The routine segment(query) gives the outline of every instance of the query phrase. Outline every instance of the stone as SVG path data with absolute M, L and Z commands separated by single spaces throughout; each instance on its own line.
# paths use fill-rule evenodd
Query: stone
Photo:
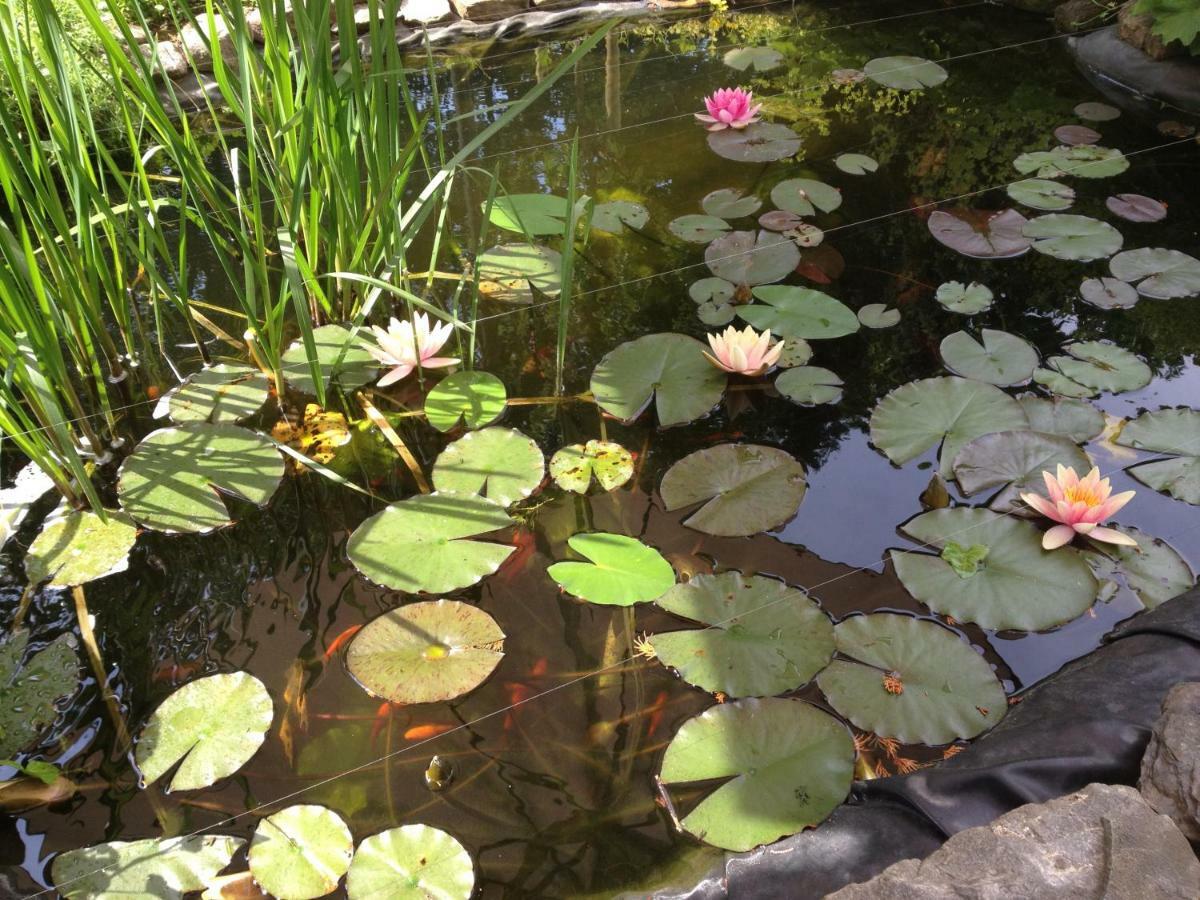
M 399 16 L 404 24 L 416 26 L 427 26 L 441 23 L 454 18 L 449 0 L 404 0 L 399 11 Z
M 1091 784 L 1078 792 L 1043 803 L 1021 806 L 985 825 L 960 831 L 924 860 L 909 859 L 898 862 L 867 882 L 848 886 L 828 896 L 827 900 L 1036 900 L 1193 900 L 1200 895 L 1200 866 L 1186 838 L 1168 817 L 1157 814 L 1132 787 Z
M 182 77 L 190 71 L 190 67 L 181 45 L 174 41 L 158 41 L 154 48 L 154 52 L 161 70 L 167 77 L 172 79 Z
M 513 15 L 524 12 L 529 8 L 527 0 L 450 0 L 455 11 L 461 18 L 476 22 L 494 21 Z
M 197 21 L 185 23 L 179 33 L 179 39 L 192 58 L 196 67 L 203 71 L 212 71 L 212 53 L 208 42 L 209 32 L 207 17 L 201 17 Z M 235 62 L 236 56 L 233 39 L 228 26 L 220 14 L 215 14 L 213 22 L 218 46 L 223 59 L 227 62 Z
M 1068 0 L 1055 8 L 1053 17 L 1056 29 L 1062 33 L 1071 33 L 1095 26 L 1102 17 L 1103 13 L 1098 8 L 1093 0 Z
M 1161 713 L 1155 724 L 1142 762 L 1139 789 L 1150 806 L 1160 813 L 1169 816 L 1190 840 L 1200 840 L 1200 683 L 1191 682 L 1174 685 L 1164 699 Z
M 1180 41 L 1173 41 L 1169 44 L 1164 44 L 1163 40 L 1151 30 L 1154 23 L 1154 16 L 1134 13 L 1135 2 L 1131 1 L 1122 6 L 1118 14 L 1118 33 L 1121 40 L 1125 43 L 1140 50 L 1152 59 L 1161 60 L 1176 56 L 1183 56 L 1186 50 Z
M 1068 38 L 1068 48 L 1085 74 L 1111 101 L 1123 96 L 1117 105 L 1139 107 L 1153 116 L 1161 115 L 1161 105 L 1166 104 L 1191 115 L 1200 115 L 1200 58 L 1182 57 L 1156 61 L 1120 40 L 1117 25 Z

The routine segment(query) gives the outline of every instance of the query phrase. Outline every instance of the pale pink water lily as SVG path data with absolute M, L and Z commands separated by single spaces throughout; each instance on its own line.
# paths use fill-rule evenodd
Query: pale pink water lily
M 436 368 L 450 366 L 461 362 L 458 358 L 441 357 L 435 356 L 451 335 L 452 327 L 448 322 L 431 327 L 427 316 L 418 312 L 411 322 L 391 318 L 387 331 L 375 325 L 372 329 L 377 343 L 366 342 L 365 347 L 371 355 L 385 367 L 393 367 L 377 383 L 382 387 L 390 385 L 406 377 L 419 365 L 423 368 Z
M 721 335 L 709 334 L 707 338 L 714 354 L 704 353 L 705 357 L 714 365 L 726 372 L 751 376 L 762 375 L 776 364 L 784 348 L 783 340 L 771 345 L 771 333 L 769 329 L 759 335 L 751 325 L 741 331 L 730 325 Z
M 1022 493 L 1021 497 L 1030 507 L 1059 524 L 1049 529 L 1043 536 L 1043 549 L 1053 550 L 1070 542 L 1076 534 L 1082 534 L 1094 540 L 1118 545 L 1137 546 L 1137 541 L 1112 528 L 1101 527 L 1100 523 L 1110 518 L 1134 497 L 1136 491 L 1127 491 L 1113 496 L 1109 478 L 1101 479 L 1099 469 L 1095 467 L 1081 480 L 1072 467 L 1065 467 L 1059 464 L 1056 477 L 1044 470 L 1043 475 L 1049 498 L 1033 493 Z
M 719 131 L 727 128 L 740 129 L 759 121 L 757 114 L 761 108 L 761 104 L 753 105 L 753 93 L 739 88 L 723 88 L 716 91 L 704 100 L 708 114 L 694 114 L 699 121 L 706 123 L 708 131 Z

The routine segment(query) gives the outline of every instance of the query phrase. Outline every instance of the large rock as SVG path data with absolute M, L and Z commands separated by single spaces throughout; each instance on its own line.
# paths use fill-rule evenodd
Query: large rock
M 159 41 L 154 46 L 153 51 L 157 58 L 158 63 L 163 74 L 172 79 L 181 77 L 188 74 L 191 70 L 187 59 L 180 44 L 173 41 Z
M 1054 10 L 1053 19 L 1057 30 L 1064 33 L 1070 33 L 1095 27 L 1103 13 L 1099 12 L 1094 0 L 1067 0 Z
M 1162 712 L 1154 727 L 1142 764 L 1139 790 L 1154 809 L 1172 819 L 1189 839 L 1200 840 L 1200 682 L 1176 684 L 1168 693 L 1163 703 Z
M 1120 40 L 1116 25 L 1083 35 L 1068 38 L 1068 46 L 1086 75 L 1101 91 L 1123 106 L 1140 106 L 1149 115 L 1161 115 L 1161 104 L 1165 103 L 1187 113 L 1200 115 L 1200 58 L 1182 57 L 1157 61 Z
M 404 0 L 399 11 L 400 18 L 405 24 L 417 26 L 424 26 L 437 24 L 454 18 L 449 0 Z
M 460 17 L 475 22 L 493 21 L 527 11 L 529 7 L 527 0 L 451 0 L 454 9 Z
M 197 68 L 203 71 L 211 71 L 213 54 L 209 41 L 209 30 L 207 18 L 202 15 L 197 21 L 184 24 L 179 33 L 179 40 L 195 62 Z M 228 26 L 220 14 L 213 16 L 213 26 L 219 51 L 226 62 L 233 62 L 236 58 L 233 39 Z
M 1125 43 L 1140 50 L 1153 59 L 1160 60 L 1184 55 L 1186 49 L 1180 41 L 1173 41 L 1167 44 L 1157 35 L 1153 33 L 1154 17 L 1146 14 L 1135 14 L 1134 9 L 1136 3 L 1130 0 L 1118 12 L 1118 31 L 1120 39 Z
M 1157 814 L 1133 787 L 1093 784 L 1076 793 L 1043 803 L 1021 806 L 986 825 L 961 831 L 923 861 L 911 859 L 898 862 L 868 882 L 849 886 L 830 895 L 830 900 L 1037 900 L 1194 900 L 1200 896 L 1200 866 L 1187 840 L 1168 817 Z

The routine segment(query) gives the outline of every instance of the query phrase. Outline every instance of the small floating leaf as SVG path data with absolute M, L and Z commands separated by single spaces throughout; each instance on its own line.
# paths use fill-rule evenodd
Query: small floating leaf
M 1083 553 L 1098 578 L 1109 579 L 1119 575 L 1149 610 L 1190 590 L 1196 583 L 1196 577 L 1187 563 L 1177 551 L 1164 541 L 1128 526 L 1111 526 L 1137 541 L 1137 547 L 1120 546 L 1093 541 L 1088 542 L 1092 549 Z
M 577 444 L 564 447 L 555 453 L 550 462 L 550 474 L 562 489 L 581 494 L 586 494 L 594 478 L 604 491 L 612 491 L 626 483 L 633 476 L 634 466 L 632 454 L 618 443 L 590 439 L 585 445 Z
M 357 633 L 346 651 L 346 664 L 353 678 L 373 696 L 402 704 L 435 703 L 453 699 L 469 692 L 484 682 L 503 658 L 504 633 L 490 615 L 477 607 L 454 600 L 441 599 L 408 604 L 395 608 L 372 620 Z
M 233 424 L 245 420 L 259 411 L 266 402 L 271 385 L 267 376 L 257 369 L 239 365 L 221 363 L 202 369 L 191 376 L 163 397 L 171 420 L 176 423 L 193 422 L 205 422 Z
M 1080 399 L 1093 397 L 1097 392 L 1093 389 L 1075 382 L 1055 369 L 1043 368 L 1037 368 L 1033 374 L 1034 381 L 1061 397 L 1074 398 Z
M 728 303 L 709 301 L 705 301 L 697 306 L 697 317 L 702 323 L 711 327 L 718 327 L 726 325 L 734 320 L 736 313 L 734 306 Z
M 947 71 L 935 62 L 915 56 L 891 56 L 872 59 L 862 67 L 866 77 L 886 87 L 901 90 L 917 90 L 939 86 L 949 77 Z
M 1061 210 L 1070 207 L 1075 199 L 1075 190 L 1056 181 L 1044 179 L 1029 179 L 1008 184 L 1007 193 L 1014 201 L 1038 210 Z
M 897 309 L 889 308 L 884 304 L 867 304 L 859 309 L 857 315 L 860 322 L 863 326 L 874 329 L 881 329 L 891 327 L 901 322 L 901 312 Z
M 353 851 L 353 836 L 341 816 L 326 807 L 309 804 L 289 806 L 261 821 L 255 831 L 248 854 L 250 871 L 261 888 L 280 900 L 309 900 L 332 893 L 349 867 Z
M 736 161 L 751 162 L 771 162 L 795 155 L 802 145 L 802 139 L 786 125 L 759 122 L 742 129 L 728 129 L 708 134 L 707 141 L 710 148 L 720 156 Z
M 879 163 L 868 155 L 853 153 L 845 153 L 835 157 L 834 164 L 838 169 L 848 174 L 860 176 L 877 171 Z
M 813 352 L 810 344 L 802 338 L 789 337 L 784 343 L 784 347 L 778 361 L 778 367 L 786 369 L 805 365 L 811 360 Z
M 1130 474 L 1154 490 L 1161 491 L 1193 505 L 1200 505 L 1200 413 L 1193 409 L 1177 408 L 1146 412 L 1126 424 L 1114 442 L 1120 445 L 1163 454 L 1172 454 L 1174 458 L 1138 464 L 1130 469 Z
M 185 894 L 203 890 L 245 844 L 245 840 L 223 835 L 192 835 L 183 837 L 149 839 L 130 842 L 116 841 L 61 853 L 54 858 L 50 876 L 61 894 L 69 900 L 131 900 L 135 898 L 153 898 L 157 900 L 182 900 Z
M 987 286 L 977 282 L 972 282 L 966 285 L 961 282 L 953 281 L 944 283 L 938 287 L 936 294 L 937 301 L 948 310 L 965 315 L 971 315 L 983 312 L 990 308 L 994 299 L 993 292 Z
M 26 662 L 24 658 L 30 636 L 24 629 L 13 632 L 0 647 L 0 758 L 12 758 L 33 744 L 58 717 L 58 702 L 75 693 L 79 684 L 79 671 L 75 638 L 69 633 L 62 634 Z
M 969 496 L 984 490 L 1006 488 L 991 502 L 991 508 L 1001 512 L 1019 508 L 1021 492 L 1030 492 L 1046 496 L 1046 490 L 1042 474 L 1045 470 L 1054 473 L 1059 465 L 1071 467 L 1078 472 L 1087 472 L 1091 467 L 1091 462 L 1086 454 L 1070 439 L 1057 435 L 1021 430 L 990 433 L 980 436 L 963 447 L 954 459 L 954 476 L 964 494 Z
M 1037 432 L 1056 434 L 1067 438 L 1076 443 L 1084 443 L 1100 435 L 1105 427 L 1104 415 L 1089 403 L 1081 400 L 1061 398 L 1044 399 L 1029 395 L 1017 398 L 1029 421 L 1030 429 Z
M 1106 205 L 1109 210 L 1116 215 L 1131 222 L 1143 223 L 1156 222 L 1165 218 L 1167 214 L 1167 208 L 1165 204 L 1152 198 L 1142 195 L 1130 193 L 1122 193 L 1107 198 Z
M 1116 254 L 1110 261 L 1110 269 L 1114 277 L 1126 282 L 1137 282 L 1136 289 L 1143 296 L 1156 299 L 1172 299 L 1192 296 L 1200 293 L 1200 260 L 1179 251 L 1160 248 L 1142 248 Z
M 435 463 L 432 475 L 436 490 L 478 494 L 506 507 L 530 495 L 540 484 L 544 476 L 545 460 L 536 442 L 515 429 L 490 427 L 468 433 L 445 448 Z
M 713 191 L 704 197 L 701 204 L 704 211 L 708 215 L 725 219 L 749 216 L 757 212 L 761 205 L 761 199 L 752 195 L 743 196 L 739 190 L 732 188 L 726 188 Z
M 678 217 L 667 224 L 668 230 L 674 235 L 682 240 L 693 243 L 702 243 L 706 244 L 730 231 L 730 224 L 724 219 L 711 215 L 689 214 Z
M 562 262 L 560 254 L 550 248 L 527 244 L 498 245 L 481 254 L 476 261 L 480 294 L 483 298 L 507 303 L 532 304 L 534 291 L 549 298 L 557 297 L 561 290 L 561 276 Z
M 1074 107 L 1074 113 L 1081 119 L 1098 122 L 1114 120 L 1120 116 L 1120 110 L 1110 105 L 1094 101 L 1090 101 L 1081 103 Z
M 743 47 L 731 49 L 724 54 L 723 61 L 727 66 L 739 71 L 749 71 L 765 72 L 780 66 L 784 55 L 773 48 L 762 46 L 757 47 Z
M 351 391 L 374 379 L 378 373 L 380 364 L 363 346 L 363 332 L 356 336 L 348 329 L 337 323 L 314 328 L 313 336 L 319 368 L 327 390 L 336 383 L 345 391 Z M 315 395 L 316 390 L 303 341 L 296 341 L 283 354 L 282 361 L 286 379 L 295 388 L 304 394 Z
M 842 195 L 838 189 L 825 183 L 810 179 L 796 178 L 782 181 L 773 188 L 770 195 L 772 200 L 779 209 L 801 216 L 813 216 L 819 211 L 828 213 L 836 209 L 842 204 Z
M 1057 127 L 1054 131 L 1054 136 L 1060 143 L 1068 146 L 1087 145 L 1098 143 L 1102 135 L 1097 131 L 1086 126 L 1078 125 L 1064 125 Z
M 1037 151 L 1021 154 L 1014 162 L 1014 167 L 1022 174 L 1034 174 L 1040 178 L 1056 178 L 1064 176 L 1091 178 L 1111 177 L 1122 173 L 1129 168 L 1129 162 L 1120 150 L 1090 145 L 1060 146 L 1048 151 Z
M 1033 250 L 1059 259 L 1073 261 L 1089 261 L 1108 257 L 1118 251 L 1123 243 L 1123 235 L 1109 224 L 1089 217 L 1069 214 L 1048 214 L 1033 219 L 1024 226 L 1023 232 L 1025 236 L 1034 239 Z
M 649 213 L 644 205 L 631 201 L 614 200 L 598 203 L 593 208 L 591 226 L 593 230 L 614 234 L 622 234 L 627 227 L 637 230 L 643 229 L 649 223 Z
M 626 606 L 655 600 L 675 584 L 675 571 L 658 551 L 631 537 L 605 533 L 575 534 L 568 542 L 571 549 L 591 562 L 568 561 L 553 563 L 546 573 L 568 593 L 591 602 L 605 605 Z
M 762 214 L 758 219 L 759 226 L 764 229 L 776 232 L 787 232 L 795 229 L 805 224 L 805 220 L 801 216 L 786 210 L 773 210 Z
M 749 444 L 723 444 L 694 452 L 675 463 L 666 473 L 659 488 L 666 510 L 673 511 L 704 502 L 700 508 L 684 521 L 684 525 L 706 533 L 721 536 L 747 536 L 778 527 L 794 516 L 804 496 L 807 485 L 803 466 L 785 451 L 776 448 Z
M 784 235 L 789 238 L 800 248 L 813 248 L 818 246 L 823 242 L 824 232 L 818 227 L 808 222 L 802 222 L 786 231 Z
M 927 226 L 932 235 L 942 244 L 966 256 L 984 259 L 998 259 L 1019 256 L 1028 250 L 1032 241 L 1021 233 L 1027 219 L 1016 210 L 1008 209 L 997 212 L 974 210 L 935 210 L 927 221 Z
M 736 285 L 758 285 L 780 281 L 793 271 L 800 262 L 799 250 L 793 242 L 780 235 L 765 231 L 734 231 L 718 237 L 705 249 L 705 260 L 712 273 Z
M 622 344 L 604 356 L 593 372 L 590 385 L 597 404 L 608 413 L 623 421 L 631 421 L 639 416 L 654 398 L 660 424 L 665 427 L 691 421 L 709 412 L 720 400 L 727 382 L 727 376 L 704 358 L 705 345 L 686 335 L 662 333 L 648 335 Z
M 721 278 L 713 277 L 706 277 L 698 280 L 689 287 L 689 297 L 698 304 L 709 302 L 717 304 L 724 304 L 733 298 L 736 288 L 733 284 Z
M 1115 278 L 1102 277 L 1085 279 L 1080 285 L 1080 296 L 1086 302 L 1100 309 L 1131 308 L 1138 302 L 1139 296 L 1136 290 L 1130 285 Z
M 67 587 L 81 585 L 127 569 L 129 554 L 136 542 L 137 528 L 133 521 L 123 513 L 107 510 L 105 521 L 90 510 L 73 510 L 48 520 L 29 548 L 25 560 L 25 570 L 30 583 L 37 586 L 45 582 L 51 587 Z
M 841 399 L 843 382 L 836 374 L 826 368 L 811 366 L 801 366 L 787 369 L 776 378 L 775 385 L 776 389 L 794 403 L 801 405 L 814 405 L 834 403 Z
M 424 410 L 429 423 L 443 433 L 461 424 L 470 429 L 477 429 L 492 423 L 503 413 L 507 398 L 505 387 L 502 381 L 491 373 L 476 370 L 456 372 L 446 377 L 431 389 L 425 400 Z
M 827 339 L 841 337 L 859 331 L 860 323 L 855 313 L 839 301 L 823 292 L 792 285 L 772 285 L 755 287 L 752 295 L 763 303 L 735 307 L 737 315 L 760 330 L 767 329 L 786 338 Z
M 1103 391 L 1117 393 L 1141 389 L 1151 382 L 1153 374 L 1149 366 L 1133 353 L 1106 341 L 1088 341 L 1069 344 L 1063 348 L 1070 355 L 1049 358 L 1048 364 L 1072 381 L 1098 392 Z
M 967 578 L 977 574 L 990 551 L 985 545 L 974 544 L 967 547 L 950 540 L 942 550 L 941 558 L 947 562 L 961 578 Z
M 1006 332 L 986 328 L 981 330 L 981 341 L 961 330 L 948 336 L 940 344 L 940 352 L 947 367 L 955 374 L 1000 386 L 1020 384 L 1029 380 L 1038 364 L 1037 352 L 1027 341 Z
M 447 832 L 422 824 L 410 824 L 371 835 L 361 842 L 349 867 L 346 884 L 348 900 L 470 900 L 475 881 L 472 859 L 463 846 Z
M 494 198 L 489 219 L 491 223 L 502 229 L 532 236 L 559 235 L 563 233 L 569 209 L 568 201 L 564 198 L 547 194 L 526 194 L 503 194 Z

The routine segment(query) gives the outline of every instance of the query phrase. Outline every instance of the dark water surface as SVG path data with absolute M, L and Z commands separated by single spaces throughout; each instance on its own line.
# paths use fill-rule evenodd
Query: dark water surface
M 157 836 L 153 797 L 174 833 L 186 833 L 281 798 L 327 804 L 348 818 L 357 839 L 394 824 L 421 821 L 451 831 L 474 856 L 482 897 L 564 897 L 634 890 L 667 873 L 699 872 L 720 854 L 676 833 L 652 786 L 667 741 L 683 721 L 713 703 L 650 660 L 614 666 L 632 655 L 635 635 L 679 626 L 669 615 L 575 603 L 544 574 L 580 529 L 630 533 L 659 548 L 683 572 L 725 567 L 770 574 L 809 589 L 831 615 L 890 608 L 925 614 L 882 561 L 888 548 L 910 546 L 895 529 L 918 512 L 934 456 L 896 468 L 868 443 L 867 420 L 877 400 L 906 381 L 943 374 L 937 344 L 968 322 L 935 303 L 932 290 L 945 280 L 983 281 L 998 294 L 995 306 L 969 323 L 1021 334 L 1048 357 L 1069 337 L 1112 340 L 1146 358 L 1157 376 L 1145 390 L 1096 401 L 1113 416 L 1200 399 L 1200 301 L 1142 301 L 1134 310 L 1099 311 L 1077 300 L 1079 281 L 1105 269 L 1030 253 L 1016 260 L 978 261 L 959 256 L 930 237 L 921 205 L 1017 180 L 1011 161 L 1025 150 L 1048 149 L 1077 102 L 1099 99 L 1042 20 L 989 5 L 871 1 L 846 4 L 776 4 L 760 12 L 632 25 L 594 52 L 483 152 L 478 162 L 513 192 L 567 192 L 567 138 L 579 133 L 580 189 L 598 199 L 638 199 L 652 214 L 644 234 L 594 235 L 581 262 L 566 376 L 568 391 L 584 391 L 596 361 L 622 341 L 659 330 L 703 335 L 686 287 L 705 274 L 702 246 L 676 242 L 665 226 L 718 187 L 764 196 L 784 177 L 813 177 L 841 187 L 845 203 L 819 220 L 845 267 L 824 289 L 852 308 L 882 302 L 902 310 L 900 326 L 814 344 L 813 363 L 836 371 L 847 383 L 838 404 L 805 409 L 762 391 L 733 391 L 711 416 L 664 432 L 600 421 L 595 407 L 581 402 L 512 408 L 502 422 L 536 437 L 548 455 L 561 445 L 606 435 L 639 453 L 637 486 L 587 499 L 541 491 L 511 538 L 519 547 L 497 575 L 462 594 L 494 616 L 508 636 L 504 661 L 485 685 L 451 703 L 399 709 L 383 716 L 328 649 L 338 635 L 409 598 L 368 584 L 345 560 L 346 534 L 371 511 L 367 501 L 309 475 L 288 479 L 270 507 L 213 536 L 143 536 L 127 572 L 88 589 L 103 647 L 135 730 L 174 688 L 200 675 L 245 669 L 264 681 L 276 701 L 276 727 L 248 766 L 213 789 L 176 796 L 138 789 L 128 761 L 108 759 L 113 738 L 92 683 L 64 714 L 61 740 L 45 749 L 84 784 L 71 803 L 0 822 L 0 862 L 19 895 L 46 884 L 50 854 L 99 841 Z M 682 514 L 665 513 L 653 492 L 667 467 L 694 449 L 733 440 L 781 446 L 809 468 L 810 488 L 796 518 L 774 534 L 747 539 L 710 538 L 681 526 Z M 1197 254 L 1200 213 L 1195 205 L 1200 148 L 1164 137 L 1149 120 L 1127 116 L 1097 125 L 1105 144 L 1131 154 L 1129 171 L 1112 179 L 1072 181 L 1080 197 L 1070 212 L 1110 220 L 1125 236 L 1125 249 L 1158 245 Z M 712 89 L 746 81 L 806 140 L 800 161 L 762 165 L 729 162 L 712 153 L 691 114 Z M 1020 691 L 1093 647 L 1114 624 L 1142 608 L 1125 590 L 1073 622 L 1045 634 L 997 636 L 972 626 L 961 629 L 984 653 L 1009 691 Z M 517 97 L 571 48 L 564 43 L 497 46 L 481 59 L 443 58 L 438 88 L 446 119 Z M 556 307 L 528 310 L 484 306 L 480 366 L 504 378 L 512 397 L 551 393 Z M 1120 521 L 1166 539 L 1200 568 L 1200 515 L 1195 508 L 1145 489 L 1122 470 L 1134 457 L 1095 443 L 1087 448 L 1117 490 L 1139 489 Z M 882 91 L 869 84 L 830 87 L 827 72 L 896 53 L 942 60 L 950 80 L 920 95 Z M 785 67 L 760 77 L 734 73 L 720 62 L 725 48 L 769 41 L 786 53 Z M 1169 204 L 1165 222 L 1138 224 L 1115 220 L 1103 199 L 1117 191 L 1148 194 Z M 36 596 L 28 621 L 39 640 L 71 626 L 70 598 L 47 591 Z M 463 249 L 473 248 L 487 183 L 481 176 L 452 217 Z M 423 422 L 409 419 L 403 435 L 430 464 L 445 441 Z M 881 162 L 877 174 L 857 178 L 836 170 L 832 158 L 853 149 Z M 435 751 L 455 768 L 450 788 L 432 794 L 422 774 Z M 497 111 L 446 127 L 451 151 Z M 22 586 L 6 571 L 0 621 L 14 609 Z M 390 460 L 377 490 L 396 497 L 404 481 Z M 1002 189 L 969 199 L 983 209 L 1011 206 Z M 258 817 L 247 814 L 219 830 L 249 838 Z M 913 760 L 937 759 L 943 749 L 908 748 Z M 466 726 L 422 743 L 437 727 Z M 416 88 L 428 103 L 431 86 L 418 75 Z

